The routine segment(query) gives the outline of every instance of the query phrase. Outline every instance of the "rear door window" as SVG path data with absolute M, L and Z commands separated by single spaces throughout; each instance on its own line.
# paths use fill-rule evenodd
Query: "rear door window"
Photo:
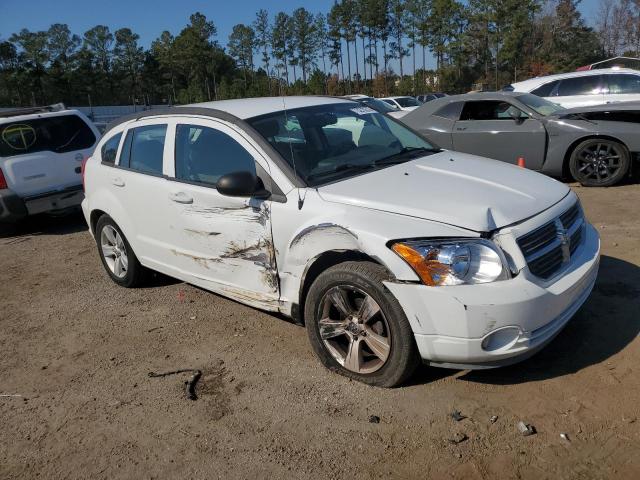
M 97 139 L 92 130 L 79 116 L 71 114 L 69 115 L 59 115 L 27 120 L 18 120 L 0 126 L 0 156 L 5 157 L 47 151 L 58 153 L 64 153 L 91 148 Z
M 176 178 L 185 181 L 203 184 L 215 187 L 220 177 L 230 173 L 246 171 L 256 174 L 256 168 L 254 158 L 246 149 L 230 136 L 223 132 L 212 128 L 196 125 L 178 124 L 176 130 L 175 153 L 175 164 Z
M 605 75 L 608 82 L 608 86 L 609 94 L 640 94 L 640 75 L 620 74 Z
M 602 94 L 602 77 L 599 75 L 591 75 L 587 76 L 565 79 L 561 80 L 558 89 L 557 96 L 563 96 L 590 95 Z
M 123 147 L 119 165 L 120 166 L 141 172 L 156 175 L 162 175 L 163 169 L 163 155 L 167 124 L 151 125 L 134 128 L 128 131 Z

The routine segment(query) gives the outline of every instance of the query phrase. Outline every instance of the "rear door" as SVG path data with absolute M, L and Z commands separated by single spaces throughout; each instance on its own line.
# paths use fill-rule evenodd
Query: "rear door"
M 81 114 L 73 112 L 61 114 L 40 116 L 31 116 L 26 119 L 19 119 L 0 125 L 0 155 L 4 172 L 10 188 L 23 197 L 27 197 L 81 186 L 80 167 L 84 158 L 90 155 L 99 136 L 95 127 L 91 127 Z
M 191 118 L 178 121 L 175 127 L 174 145 L 171 151 L 173 169 L 167 197 L 169 204 L 166 221 L 170 228 L 169 237 L 171 243 L 172 261 L 192 282 L 217 292 L 231 296 L 242 302 L 267 309 L 276 309 L 279 292 L 271 228 L 271 201 L 248 197 L 231 197 L 220 194 L 215 186 L 222 175 L 246 170 L 256 175 L 270 188 L 269 164 L 246 137 L 231 125 L 216 120 Z
M 459 121 L 455 122 L 452 135 L 454 150 L 478 155 L 515 164 L 519 157 L 524 157 L 528 168 L 539 169 L 543 163 L 546 145 L 546 130 L 541 121 L 537 120 L 508 102 L 496 100 L 467 101 L 462 110 Z M 521 114 L 521 120 L 514 120 L 510 113 L 513 110 Z
M 604 97 L 605 88 L 602 75 L 587 75 L 587 76 L 568 78 L 560 80 L 560 81 L 552 94 L 553 98 L 548 99 L 561 105 L 566 108 L 604 104 L 605 100 Z
M 619 74 L 610 74 L 604 75 L 606 83 L 606 92 L 604 96 L 605 102 L 608 103 L 632 101 L 640 101 L 640 75 L 624 73 Z
M 137 255 L 144 265 L 171 274 L 170 247 L 167 238 L 169 234 L 169 225 L 167 221 L 168 197 L 169 182 L 165 176 L 164 158 L 168 155 L 166 137 L 169 122 L 162 119 L 150 119 L 137 122 L 126 131 L 117 165 L 108 169 L 109 188 L 114 198 L 117 198 L 127 218 L 119 223 Z

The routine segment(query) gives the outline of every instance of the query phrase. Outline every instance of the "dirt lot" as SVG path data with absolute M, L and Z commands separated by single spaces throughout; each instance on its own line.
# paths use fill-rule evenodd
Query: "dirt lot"
M 80 216 L 63 219 L 37 219 L 0 238 L 0 349 L 0 394 L 22 394 L 0 398 L 0 478 L 8 478 L 465 478 L 640 478 L 640 382 L 636 368 L 640 361 L 640 215 L 640 184 L 607 189 L 576 188 L 591 221 L 601 233 L 603 252 L 600 276 L 592 297 L 558 338 L 540 354 L 514 367 L 478 372 L 423 368 L 408 387 L 389 390 L 367 387 L 324 370 L 312 355 L 304 328 L 184 284 L 160 278 L 150 288 L 127 290 L 115 286 L 104 273 L 94 244 Z M 189 373 L 153 379 L 147 374 L 185 368 L 203 369 L 196 402 L 185 399 L 184 383 Z M 515 424 L 520 420 L 535 425 L 537 435 L 520 437 Z M 457 409 L 469 418 L 455 423 L 448 414 Z M 462 432 L 469 438 L 456 446 L 447 440 Z M 380 423 L 369 423 L 371 414 L 380 417 Z

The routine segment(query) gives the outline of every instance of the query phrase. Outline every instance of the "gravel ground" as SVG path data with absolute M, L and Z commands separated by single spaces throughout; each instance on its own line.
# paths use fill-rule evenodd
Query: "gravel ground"
M 477 372 L 422 368 L 408 386 L 390 390 L 368 387 L 328 372 L 314 359 L 303 327 L 176 281 L 159 276 L 150 287 L 128 291 L 113 284 L 104 272 L 93 241 L 79 215 L 60 219 L 38 218 L 0 236 L 0 329 L 0 394 L 21 396 L 0 396 L 0 478 L 227 478 L 520 478 L 640 478 L 640 383 L 636 369 L 640 359 L 640 267 L 640 184 L 604 189 L 576 188 L 589 218 L 602 235 L 602 263 L 598 282 L 590 299 L 556 340 L 535 357 L 513 367 Z M 147 373 L 178 369 L 202 369 L 197 402 L 186 399 L 183 386 L 190 372 L 152 379 Z M 520 419 L 535 426 L 537 434 L 524 438 L 515 427 Z M 468 418 L 456 422 L 449 416 L 456 409 Z M 370 416 L 379 416 L 379 423 L 370 423 Z M 456 445 L 449 440 L 467 438 Z

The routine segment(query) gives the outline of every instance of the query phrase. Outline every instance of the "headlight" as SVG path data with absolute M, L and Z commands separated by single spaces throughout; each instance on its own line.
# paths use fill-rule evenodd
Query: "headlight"
M 431 286 L 472 284 L 487 283 L 509 278 L 508 270 L 505 266 L 504 256 L 492 242 L 484 239 L 453 239 L 453 240 L 417 241 L 400 242 L 393 244 L 391 248 L 411 266 L 425 284 Z

